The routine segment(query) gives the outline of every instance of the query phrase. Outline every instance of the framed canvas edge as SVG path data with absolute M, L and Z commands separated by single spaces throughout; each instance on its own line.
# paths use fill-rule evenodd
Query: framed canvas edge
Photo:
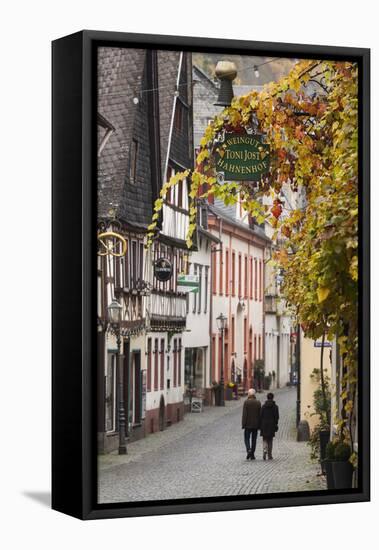
M 82 477 L 83 463 L 81 458 L 83 445 L 82 430 L 82 372 L 86 367 L 82 360 L 81 334 L 83 321 L 82 312 L 82 240 L 81 229 L 83 221 L 82 208 L 82 142 L 81 137 L 83 132 L 82 101 L 83 38 L 80 32 L 63 41 L 53 42 L 52 47 L 52 389 L 52 416 L 51 420 L 52 438 L 52 508 L 77 517 L 83 517 L 82 497 L 83 493 L 83 482 Z M 66 396 L 70 396 L 70 407 L 67 407 Z M 70 239 L 73 234 L 76 238 Z
M 91 519 L 236 510 L 275 507 L 370 501 L 370 375 L 369 371 L 370 349 L 369 320 L 370 281 L 369 262 L 369 206 L 370 150 L 370 50 L 365 48 L 353 48 L 273 43 L 208 38 L 180 37 L 94 31 L 82 31 L 72 36 L 80 36 L 82 41 L 82 158 L 80 166 L 74 167 L 81 172 L 82 190 L 82 212 L 81 235 L 82 270 L 78 279 L 82 293 L 82 339 L 76 344 L 81 350 L 81 361 L 80 380 L 76 381 L 82 385 L 81 415 L 78 421 L 81 427 L 82 451 L 80 455 L 81 483 L 78 506 L 72 511 L 66 509 L 61 511 L 82 519 Z M 180 47 L 218 50 L 261 51 L 269 52 L 280 51 L 285 54 L 302 53 L 306 56 L 327 56 L 354 59 L 360 62 L 363 73 L 361 80 L 360 144 L 361 150 L 361 172 L 362 190 L 360 215 L 361 277 L 360 289 L 361 293 L 360 310 L 360 355 L 361 369 L 360 390 L 366 399 L 360 405 L 361 431 L 360 446 L 363 450 L 361 491 L 336 494 L 314 495 L 294 495 L 290 493 L 266 496 L 258 499 L 221 501 L 222 499 L 192 503 L 161 502 L 152 504 L 148 502 L 138 505 L 96 505 L 96 440 L 94 427 L 95 409 L 95 381 L 91 371 L 91 361 L 94 351 L 91 331 L 95 291 L 92 284 L 91 270 L 93 265 L 95 194 L 93 190 L 96 176 L 92 155 L 94 147 L 94 132 L 93 121 L 95 88 L 93 78 L 96 46 L 103 44 L 117 43 L 121 46 L 138 44 L 142 47 Z
M 138 45 L 142 48 L 156 46 L 163 48 L 184 48 L 188 50 L 196 49 L 225 51 L 230 53 L 236 50 L 246 50 L 244 54 L 255 52 L 265 54 L 279 51 L 286 56 L 293 54 L 304 54 L 308 57 L 333 55 L 333 58 L 363 58 L 370 55 L 370 48 L 366 48 L 350 46 L 340 46 L 316 44 L 305 44 L 281 42 L 245 40 L 228 38 L 216 38 L 172 35 L 149 34 L 94 30 L 83 30 L 68 36 L 82 35 L 84 48 L 90 48 L 93 43 L 101 42 L 108 43 L 114 42 L 120 45 Z M 66 39 L 68 37 L 63 37 L 53 42 Z
M 147 502 L 140 506 L 133 506 L 129 507 L 115 506 L 91 510 L 82 520 L 107 519 L 126 517 L 157 516 L 155 515 L 177 515 L 193 513 L 201 513 L 224 512 L 232 511 L 305 506 L 358 503 L 363 502 L 367 502 L 371 499 L 366 495 L 360 492 L 355 494 L 350 492 L 346 494 L 336 495 L 325 495 L 317 497 L 313 495 L 291 496 L 291 493 L 273 494 L 264 499 L 260 499 L 254 500 L 254 496 L 250 499 L 245 501 L 237 500 L 224 501 L 220 498 L 217 502 L 211 502 L 206 499 L 202 502 L 179 504 L 172 502 L 168 503 L 164 501 L 161 503 L 152 505 Z

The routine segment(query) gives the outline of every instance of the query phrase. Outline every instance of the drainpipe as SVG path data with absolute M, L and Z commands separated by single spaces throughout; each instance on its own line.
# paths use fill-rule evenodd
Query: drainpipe
M 297 390 L 296 413 L 296 426 L 298 426 L 300 421 L 301 413 L 300 415 L 301 409 L 301 363 L 300 365 L 301 359 L 301 350 L 300 346 L 301 346 L 300 340 L 301 336 L 301 331 L 300 324 L 297 325 L 296 348 L 296 361 L 297 383 Z
M 214 265 L 212 247 L 212 241 L 210 244 L 210 276 L 208 277 L 209 291 L 210 298 L 209 303 L 209 344 L 210 342 L 209 351 L 209 384 L 212 388 L 212 370 L 213 358 L 212 335 L 213 303 L 213 291 L 212 286 Z
M 246 352 L 247 368 L 247 372 L 246 388 L 247 390 L 252 387 L 252 379 L 249 380 L 249 376 L 251 364 L 252 359 L 249 354 L 250 346 L 250 324 L 253 324 L 250 318 L 250 287 L 251 283 L 248 276 L 247 300 L 247 334 L 245 335 L 246 341 Z M 248 242 L 248 274 L 250 271 L 250 255 L 251 251 L 250 247 L 251 245 L 249 240 Z M 263 344 L 265 350 L 265 340 Z M 247 384 L 248 380 L 250 384 Z
M 266 371 L 266 352 L 265 354 L 266 348 L 265 342 L 266 334 L 266 326 L 265 303 L 265 283 L 266 279 L 265 274 L 266 267 L 265 262 L 265 252 L 266 248 L 264 245 L 263 249 L 262 268 L 262 279 L 261 284 L 262 288 L 261 293 L 262 291 L 262 325 L 263 329 L 262 340 L 262 356 L 264 368 L 264 374 Z

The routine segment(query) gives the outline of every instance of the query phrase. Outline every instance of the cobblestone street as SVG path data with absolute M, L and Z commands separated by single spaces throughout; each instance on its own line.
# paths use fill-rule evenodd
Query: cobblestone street
M 275 398 L 280 410 L 279 432 L 274 440 L 273 461 L 262 461 L 262 438 L 258 435 L 255 461 L 247 461 L 241 426 L 241 415 L 244 398 L 237 401 L 227 402 L 225 408 L 216 407 L 208 408 L 202 413 L 187 414 L 184 420 L 166 430 L 130 444 L 127 457 L 114 454 L 99 456 L 99 503 L 105 503 L 198 497 L 225 496 L 327 489 L 323 477 L 317 475 L 320 471 L 319 465 L 309 459 L 310 449 L 307 443 L 296 443 L 295 417 L 296 388 L 286 388 L 275 392 Z M 258 398 L 263 401 L 265 394 L 258 394 Z

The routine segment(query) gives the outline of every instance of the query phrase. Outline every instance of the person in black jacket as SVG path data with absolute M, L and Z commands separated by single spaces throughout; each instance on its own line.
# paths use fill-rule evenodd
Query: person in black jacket
M 243 406 L 242 421 L 242 427 L 244 430 L 244 438 L 247 454 L 247 459 L 255 460 L 255 454 L 256 442 L 260 421 L 261 405 L 260 401 L 256 399 L 255 390 L 251 388 L 248 392 L 248 397 L 245 401 Z
M 263 405 L 261 409 L 260 423 L 260 427 L 261 435 L 263 438 L 263 459 L 266 460 L 267 455 L 270 460 L 273 458 L 272 453 L 273 442 L 273 438 L 278 430 L 279 413 L 279 409 L 274 400 L 274 395 L 271 393 L 267 393 L 267 401 Z

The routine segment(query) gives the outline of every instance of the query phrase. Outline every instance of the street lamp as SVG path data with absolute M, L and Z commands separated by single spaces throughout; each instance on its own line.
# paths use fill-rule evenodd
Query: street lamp
M 117 360 L 118 372 L 118 411 L 119 443 L 119 447 L 118 451 L 119 455 L 127 454 L 125 430 L 125 419 L 124 396 L 123 371 L 121 357 L 121 328 L 122 306 L 116 299 L 113 299 L 111 303 L 108 307 L 108 317 L 111 328 L 116 337 L 118 354 Z
M 222 312 L 216 319 L 218 329 L 221 334 L 221 362 L 220 385 L 220 406 L 225 406 L 224 395 L 224 333 L 226 326 L 227 320 L 226 315 L 225 317 Z
M 108 318 L 111 325 L 114 330 L 120 327 L 121 320 L 122 308 L 121 304 L 115 299 L 113 299 L 111 303 L 108 307 Z

